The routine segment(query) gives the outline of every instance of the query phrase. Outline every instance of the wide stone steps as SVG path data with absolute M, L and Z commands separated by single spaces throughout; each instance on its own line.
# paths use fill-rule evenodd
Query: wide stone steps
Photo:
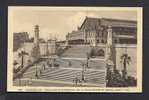
M 34 66 L 36 65 L 29 67 L 25 73 L 23 73 L 23 78 L 35 78 L 36 70 L 39 71 L 39 67 L 41 70 L 41 66 L 37 65 L 39 66 Z
M 88 51 L 89 53 L 91 49 L 90 46 L 72 46 L 72 47 L 65 51 L 62 55 L 62 56 L 71 57 L 86 57 L 86 54 Z
M 73 82 L 73 81 L 77 75 L 80 80 L 82 76 L 82 70 L 76 70 L 68 69 L 64 68 L 66 69 L 59 69 L 56 71 L 52 71 L 51 69 L 51 72 L 43 72 L 43 74 L 41 74 L 40 79 L 52 80 L 56 80 L 68 82 Z M 95 71 L 89 70 L 91 71 L 86 71 L 84 74 L 86 82 L 88 83 L 92 83 L 101 85 L 102 83 L 102 85 L 105 84 L 105 71 Z M 49 69 L 48 71 L 50 71 Z
M 93 72 L 89 73 L 85 73 L 85 80 L 90 83 L 105 83 L 105 72 L 98 72 L 94 73 Z
M 54 74 L 51 75 L 51 74 L 44 76 L 46 75 L 41 75 L 40 78 L 41 79 L 56 80 L 68 82 L 72 82 L 76 74 L 80 73 L 80 71 L 75 70 L 77 71 L 71 70 L 67 71 L 69 70 L 65 71 L 64 71 L 60 73 Z

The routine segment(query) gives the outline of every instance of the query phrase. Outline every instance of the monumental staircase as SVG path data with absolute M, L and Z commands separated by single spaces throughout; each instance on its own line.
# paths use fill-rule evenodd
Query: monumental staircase
M 58 81 L 60 82 L 71 83 L 73 84 L 74 80 L 76 77 L 81 80 L 82 78 L 82 69 L 80 68 L 45 68 L 47 69 L 43 70 L 39 73 L 39 69 L 38 72 L 38 79 L 43 80 Z M 83 74 L 86 82 L 86 84 L 96 84 L 96 86 L 105 86 L 106 82 L 105 80 L 106 74 L 106 70 L 102 70 L 90 69 L 86 69 Z M 35 76 L 37 68 L 38 67 L 34 66 L 30 68 L 23 74 L 23 78 L 32 79 L 37 79 L 37 77 Z
M 87 55 L 86 54 L 90 52 L 91 48 L 89 45 L 71 45 L 71 47 L 62 54 L 62 57 L 69 57 L 82 58 L 86 58 Z

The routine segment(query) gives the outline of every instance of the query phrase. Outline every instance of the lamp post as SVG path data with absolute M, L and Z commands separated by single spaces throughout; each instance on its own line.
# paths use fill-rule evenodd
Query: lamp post
M 89 58 L 90 60 L 90 56 L 88 52 L 87 54 L 87 58 L 86 67 L 89 68 L 88 64 Z
M 86 70 L 86 67 L 83 63 L 82 65 L 82 81 L 86 81 L 85 80 L 84 74 Z
M 21 66 L 23 69 L 24 65 L 24 55 L 28 55 L 27 51 L 26 53 L 24 49 L 22 49 L 20 53 L 19 52 L 18 56 L 21 57 Z
M 38 76 L 37 67 L 37 63 L 36 66 L 36 71 L 35 76 L 38 80 Z

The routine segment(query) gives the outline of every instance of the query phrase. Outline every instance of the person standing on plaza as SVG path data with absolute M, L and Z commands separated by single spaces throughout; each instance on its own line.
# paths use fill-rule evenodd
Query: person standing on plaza
M 43 64 L 43 68 L 45 71 L 46 67 L 45 69 L 45 64 Z

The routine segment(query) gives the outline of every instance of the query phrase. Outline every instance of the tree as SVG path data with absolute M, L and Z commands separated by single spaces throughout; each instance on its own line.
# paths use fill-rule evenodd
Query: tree
M 60 46 L 59 48 L 57 48 L 56 52 L 57 56 L 61 56 L 64 52 L 64 48 L 63 50 Z
M 21 51 L 18 55 L 20 58 L 21 56 L 21 65 L 22 69 L 24 65 L 24 56 L 27 55 L 28 55 L 28 53 L 24 51 Z
M 126 79 L 127 71 L 127 65 L 128 63 L 128 66 L 131 61 L 131 57 L 129 56 L 127 55 L 129 54 L 123 54 L 121 57 L 121 62 L 123 65 L 123 72 L 122 70 L 123 74 L 123 78 Z
M 135 78 L 131 76 L 128 76 L 127 81 L 127 85 L 130 86 L 136 86 L 137 84 L 137 82 Z
M 118 70 L 111 71 L 109 67 L 107 69 L 107 76 L 106 77 L 107 81 L 107 85 L 106 83 L 107 87 L 126 87 L 126 82 L 128 82 L 124 80 L 121 76 L 121 75 Z

